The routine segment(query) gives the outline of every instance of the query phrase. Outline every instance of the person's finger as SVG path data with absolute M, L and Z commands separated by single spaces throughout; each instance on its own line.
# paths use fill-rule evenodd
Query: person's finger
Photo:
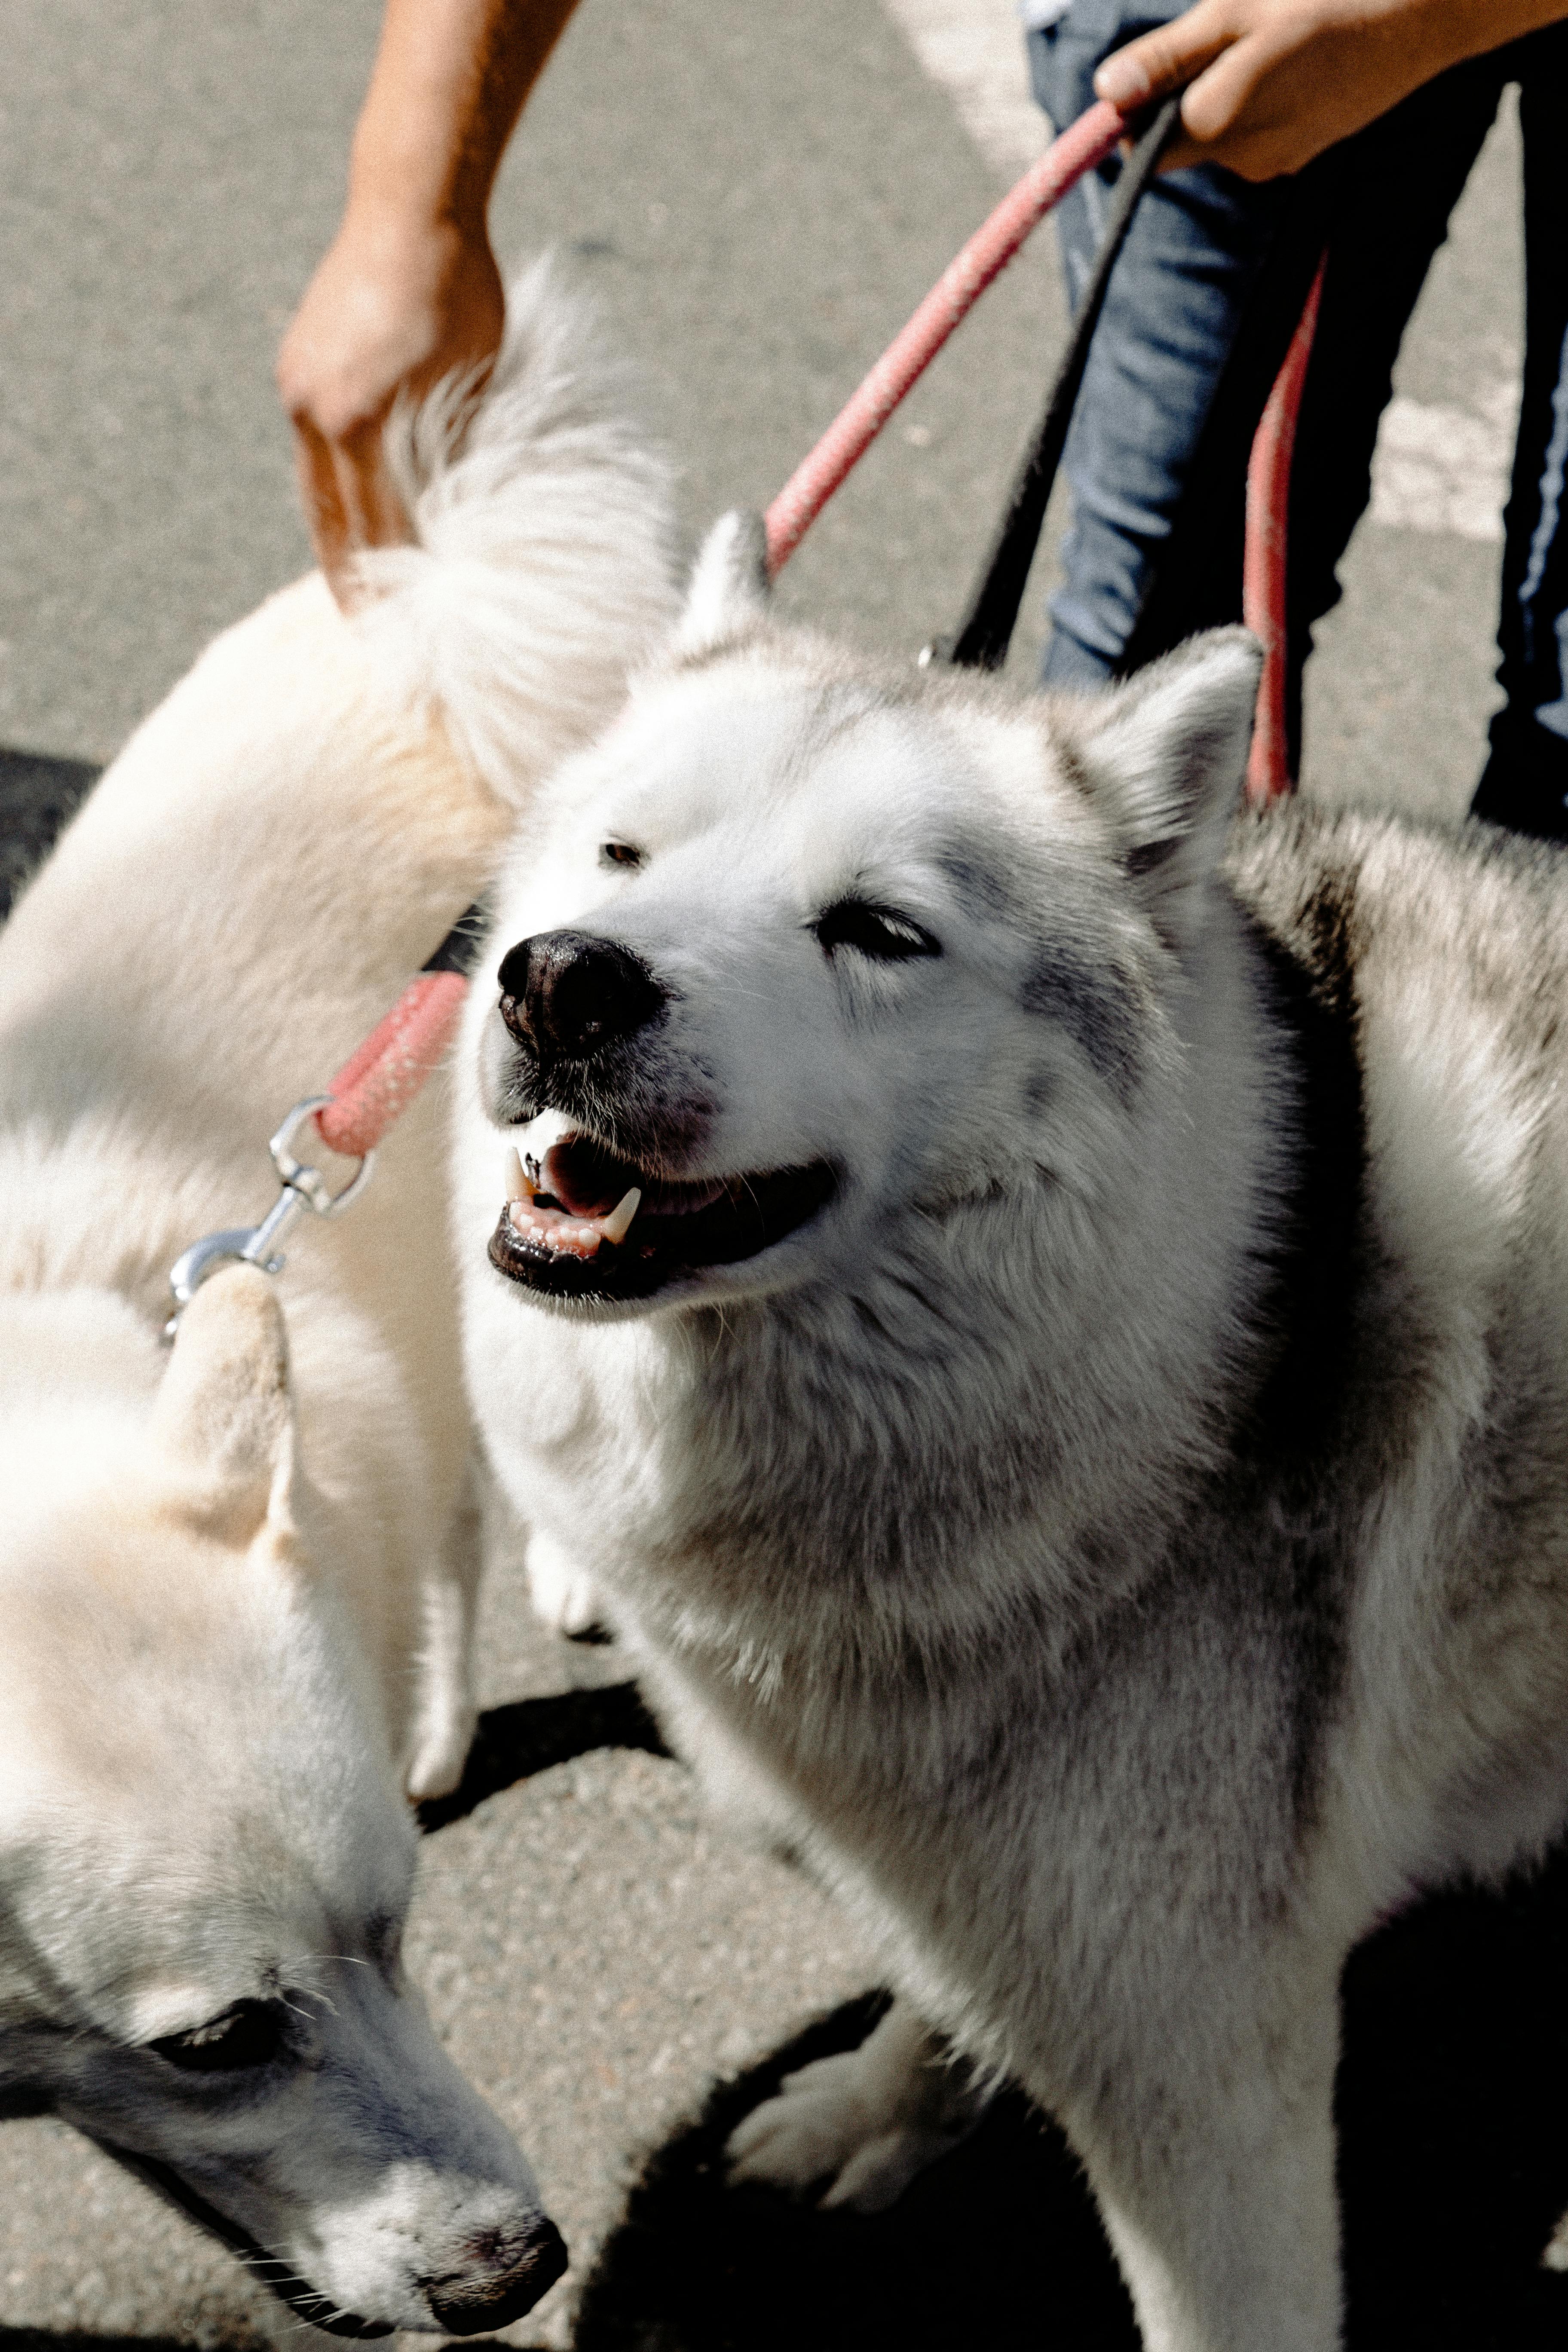
M 343 498 L 331 445 L 305 413 L 296 412 L 291 419 L 295 435 L 296 470 L 308 528 L 319 563 L 341 605 L 345 603 L 344 590 L 353 551 L 353 525 Z
M 1326 147 L 1368 122 L 1404 89 L 1380 95 L 1363 89 L 1329 41 L 1305 46 L 1288 24 L 1267 25 L 1230 47 L 1186 89 L 1182 104 L 1183 133 L 1171 159 L 1213 162 L 1256 184 L 1301 169 Z
M 413 538 L 411 523 L 384 464 L 383 423 L 379 419 L 345 432 L 332 446 L 340 491 L 356 550 L 406 543 Z
M 1186 86 L 1182 97 L 1181 125 L 1161 161 L 1165 172 L 1200 163 L 1219 164 L 1256 182 L 1290 166 L 1274 159 L 1281 142 L 1278 133 L 1289 132 L 1289 123 L 1259 119 L 1256 102 L 1262 79 L 1275 59 L 1273 47 L 1258 36 L 1247 36 L 1227 46 Z M 1245 129 L 1236 129 L 1246 114 Z
M 1198 0 L 1198 5 L 1112 53 L 1101 63 L 1093 79 L 1096 95 L 1129 111 L 1183 88 L 1238 37 L 1231 0 Z
M 1183 130 L 1198 143 L 1219 142 L 1239 124 L 1249 138 L 1270 132 L 1301 110 L 1303 100 L 1312 113 L 1310 90 L 1283 91 L 1268 88 L 1269 78 L 1290 60 L 1294 46 L 1286 32 L 1261 30 L 1232 44 L 1193 80 L 1184 94 L 1182 109 Z

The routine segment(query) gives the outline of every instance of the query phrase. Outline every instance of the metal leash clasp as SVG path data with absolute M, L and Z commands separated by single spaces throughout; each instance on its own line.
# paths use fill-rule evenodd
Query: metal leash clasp
M 292 1147 L 302 1126 L 335 1098 L 318 1095 L 296 1103 L 268 1141 L 268 1150 L 281 1186 L 278 1200 L 258 1227 L 225 1229 L 203 1237 L 184 1251 L 171 1269 L 169 1280 L 174 1305 L 162 1334 L 166 1342 L 174 1340 L 180 1314 L 202 1284 L 221 1265 L 234 1262 L 256 1265 L 271 1276 L 280 1273 L 287 1260 L 277 1245 L 298 1218 L 308 1211 L 325 1219 L 340 1215 L 357 1200 L 371 1177 L 375 1151 L 366 1151 L 348 1182 L 334 1194 L 320 1170 L 298 1159 Z

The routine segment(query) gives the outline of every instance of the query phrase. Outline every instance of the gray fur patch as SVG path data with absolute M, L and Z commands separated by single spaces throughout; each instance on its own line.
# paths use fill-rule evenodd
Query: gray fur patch
M 1054 942 L 1038 948 L 1018 988 L 1017 1002 L 1026 1013 L 1055 1021 L 1075 1040 L 1096 1071 L 1124 1103 L 1130 1100 L 1142 1074 L 1142 1058 L 1133 992 L 1123 977 L 1109 967 L 1096 974 Z
M 965 851 L 952 848 L 941 853 L 936 861 L 938 869 L 949 884 L 963 913 L 978 918 L 1008 919 L 1016 915 L 1020 903 L 1018 896 L 994 866 L 983 863 Z

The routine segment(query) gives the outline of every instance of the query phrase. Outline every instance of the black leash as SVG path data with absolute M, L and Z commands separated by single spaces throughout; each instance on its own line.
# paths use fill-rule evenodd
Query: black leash
M 995 670 L 1005 660 L 1110 275 L 1137 206 L 1179 122 L 1180 96 L 1166 100 L 1137 143 L 1118 182 L 1092 277 L 1074 321 L 1072 336 L 1056 373 L 1032 447 L 1015 478 L 1005 514 L 956 631 L 928 646 L 921 658 Z

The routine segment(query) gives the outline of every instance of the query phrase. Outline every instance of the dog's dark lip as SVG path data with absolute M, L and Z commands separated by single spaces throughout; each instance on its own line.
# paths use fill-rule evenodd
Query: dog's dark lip
M 713 1266 L 747 1262 L 805 1224 L 823 1208 L 837 1190 L 837 1172 L 824 1160 L 799 1167 L 726 1179 L 719 1198 L 705 1208 L 671 1214 L 638 1213 L 621 1244 L 602 1241 L 593 1256 L 582 1257 L 550 1249 L 517 1232 L 505 1204 L 489 1246 L 489 1261 L 505 1277 L 542 1295 L 595 1306 L 649 1299 L 680 1278 Z M 634 1181 L 637 1171 L 628 1165 L 627 1175 Z
M 174 2168 L 162 2160 L 128 2150 L 94 2133 L 90 2137 L 104 2152 L 216 2238 L 240 2260 L 250 2276 L 266 2286 L 294 2313 L 319 2330 L 339 2336 L 365 2338 L 387 2336 L 395 2332 L 395 2323 L 372 2320 L 343 2311 L 297 2274 L 287 2263 L 274 2256 L 187 2184 Z

